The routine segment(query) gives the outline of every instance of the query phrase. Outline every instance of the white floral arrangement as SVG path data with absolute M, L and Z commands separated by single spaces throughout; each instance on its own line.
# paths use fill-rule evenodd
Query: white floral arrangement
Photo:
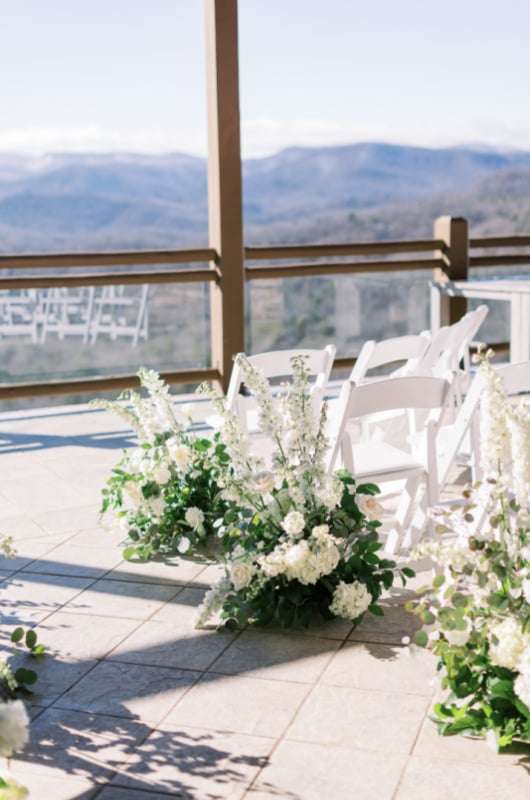
M 344 470 L 330 476 L 326 471 L 324 462 L 328 444 L 325 434 L 326 405 L 317 414 L 309 393 L 309 377 L 303 356 L 293 358 L 293 381 L 276 395 L 261 372 L 253 367 L 242 354 L 238 358 L 246 388 L 256 399 L 261 433 L 271 442 L 273 452 L 269 463 L 253 454 L 249 435 L 243 431 L 236 413 L 227 409 L 224 400 L 205 387 L 223 421 L 220 434 L 228 455 L 230 467 L 222 477 L 223 495 L 228 507 L 219 528 L 224 554 L 224 576 L 208 593 L 198 612 L 196 627 L 205 627 L 217 613 L 226 626 L 231 627 L 251 622 L 262 625 L 273 622 L 286 626 L 308 625 L 315 613 L 326 619 L 338 616 L 359 624 L 366 611 L 383 614 L 377 602 L 384 589 L 389 589 L 398 571 L 404 583 L 411 570 L 397 571 L 395 562 L 379 557 L 377 487 L 371 484 L 356 486 L 353 476 Z
M 440 658 L 438 665 L 442 688 L 450 691 L 448 697 L 435 705 L 435 719 L 441 734 L 465 734 L 481 736 L 497 751 L 516 739 L 530 741 L 530 405 L 526 402 L 510 403 L 499 375 L 489 363 L 489 353 L 480 359 L 479 378 L 484 383 L 481 404 L 481 458 L 486 480 L 465 491 L 463 505 L 456 505 L 447 512 L 438 511 L 440 540 L 421 542 L 416 549 L 416 556 L 429 555 L 439 567 L 431 586 L 421 590 L 421 600 L 410 607 L 427 626 L 416 634 L 416 644 L 430 647 Z
M 224 513 L 226 507 L 218 483 L 218 476 L 226 467 L 227 458 L 224 445 L 214 437 L 213 441 L 193 434 L 190 417 L 178 412 L 168 387 L 155 371 L 141 368 L 138 373 L 142 388 L 148 392 L 146 397 L 133 390 L 127 390 L 116 401 L 94 400 L 91 405 L 109 410 L 124 419 L 138 435 L 138 446 L 125 451 L 102 492 L 101 518 L 104 528 L 118 530 L 124 537 L 124 558 L 146 560 L 159 555 L 208 554 L 208 545 L 212 538 L 214 521 Z
M 0 702 L 0 755 L 9 759 L 14 753 L 23 749 L 29 739 L 29 717 L 24 703 L 19 699 Z M 25 800 L 28 796 L 29 790 L 10 775 L 5 773 L 0 778 L 0 800 Z

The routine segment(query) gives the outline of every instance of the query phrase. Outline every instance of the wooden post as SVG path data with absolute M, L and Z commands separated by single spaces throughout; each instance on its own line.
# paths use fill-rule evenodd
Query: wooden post
M 226 390 L 231 371 L 233 355 L 245 349 L 244 330 L 244 261 L 243 240 L 239 97 L 237 0 L 205 0 L 206 44 L 208 107 L 208 138 L 209 144 L 208 169 L 209 235 L 210 246 L 218 252 L 217 262 L 209 264 L 212 269 L 220 269 L 220 276 L 216 284 L 211 284 L 210 302 L 211 318 L 211 349 L 212 367 L 219 369 L 222 376 L 222 387 Z
M 442 239 L 446 244 L 441 254 L 448 265 L 444 268 L 435 268 L 434 273 L 434 281 L 443 282 L 459 280 L 467 280 L 469 265 L 469 251 L 468 222 L 464 218 L 444 216 L 436 219 L 434 223 L 434 239 Z M 439 312 L 433 315 L 433 328 L 454 323 L 460 319 L 467 311 L 467 299 L 462 297 L 451 297 L 437 293 L 439 300 Z

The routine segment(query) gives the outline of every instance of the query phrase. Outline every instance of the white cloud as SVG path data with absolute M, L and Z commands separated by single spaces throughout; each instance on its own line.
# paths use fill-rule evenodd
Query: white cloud
M 241 139 L 243 158 L 262 157 L 291 146 L 328 146 L 348 144 L 361 141 L 385 141 L 394 143 L 434 147 L 449 146 L 469 142 L 501 147 L 529 148 L 530 133 L 522 128 L 518 129 L 484 120 L 472 122 L 458 130 L 417 131 L 412 135 L 410 130 L 393 125 L 391 129 L 356 122 L 299 119 L 284 121 L 268 119 L 255 119 L 242 123 Z M 183 152 L 205 157 L 207 151 L 207 131 L 154 129 L 135 130 L 131 132 L 107 130 L 97 126 L 80 127 L 40 127 L 0 130 L 0 151 L 37 155 L 56 152 L 79 152 L 92 153 L 115 152 L 134 152 L 152 154 L 172 152 Z
M 0 130 L 0 151 L 23 153 L 38 155 L 54 152 L 102 153 L 107 152 L 132 152 L 147 153 L 184 152 L 196 155 L 205 155 L 207 147 L 206 136 L 199 133 L 177 134 L 161 129 L 139 130 L 132 132 L 111 131 L 95 126 L 61 128 L 41 127 L 5 130 Z

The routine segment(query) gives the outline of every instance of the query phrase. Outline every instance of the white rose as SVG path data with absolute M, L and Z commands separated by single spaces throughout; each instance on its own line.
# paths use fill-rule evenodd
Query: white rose
M 168 439 L 166 445 L 169 455 L 181 471 L 187 472 L 191 461 L 191 452 L 188 446 L 178 443 L 178 440 Z
M 275 476 L 273 472 L 269 471 L 260 471 L 253 478 L 252 485 L 253 483 L 253 489 L 263 495 L 270 493 L 274 489 L 275 481 Z
M 167 483 L 171 478 L 171 472 L 169 468 L 166 464 L 162 463 L 157 463 L 154 467 L 152 473 L 153 480 L 157 483 L 163 485 Z
M 444 637 L 450 645 L 457 646 L 463 646 L 467 643 L 469 639 L 471 634 L 471 629 L 467 623 L 465 630 L 443 630 Z
M 236 591 L 238 591 L 248 586 L 255 572 L 255 567 L 252 563 L 239 562 L 231 564 L 230 573 L 230 579 Z
M 0 703 L 0 755 L 6 757 L 10 757 L 12 753 L 21 750 L 27 742 L 29 738 L 28 728 L 29 724 L 29 718 L 24 703 L 20 700 L 17 700 Z
M 382 507 L 372 495 L 360 495 L 358 498 L 358 507 L 362 514 L 369 520 L 376 520 L 380 518 L 385 511 Z
M 190 507 L 185 514 L 185 520 L 191 527 L 195 527 L 204 522 L 204 514 L 199 508 L 195 507 Z

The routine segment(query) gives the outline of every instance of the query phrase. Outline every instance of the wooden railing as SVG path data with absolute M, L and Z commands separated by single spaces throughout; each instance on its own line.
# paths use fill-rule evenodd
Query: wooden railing
M 408 271 L 428 271 L 427 279 L 446 280 L 451 279 L 466 280 L 470 267 L 494 268 L 530 264 L 530 253 L 519 252 L 530 249 L 530 236 L 476 237 L 468 239 L 466 220 L 444 217 L 436 221 L 433 239 L 353 243 L 244 247 L 244 282 L 280 278 Z M 15 255 L 0 256 L 0 289 L 6 289 L 170 283 L 176 284 L 195 282 L 208 283 L 222 293 L 226 267 L 220 254 L 213 248 L 187 250 L 159 250 L 100 253 Z M 138 385 L 137 375 L 124 374 L 37 383 L 16 383 L 0 385 L 0 399 L 117 390 Z M 225 386 L 229 377 L 217 366 L 211 365 L 201 368 L 160 372 L 163 378 L 171 384 L 195 384 L 207 379 Z M 465 309 L 461 298 L 448 298 L 443 322 L 447 323 L 460 316 Z M 335 364 L 336 369 L 350 367 L 355 361 L 355 354 L 339 354 Z M 211 316 L 211 341 L 225 341 L 225 332 Z M 244 306 L 231 303 L 230 314 L 241 322 L 245 316 Z M 170 265 L 163 269 L 123 269 L 132 267 L 159 266 Z M 209 264 L 201 268 L 192 264 Z M 39 274 L 26 274 L 39 269 Z

